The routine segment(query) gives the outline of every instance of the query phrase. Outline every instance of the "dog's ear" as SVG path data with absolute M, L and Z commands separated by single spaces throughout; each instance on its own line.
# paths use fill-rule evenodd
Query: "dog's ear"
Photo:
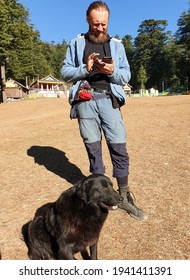
M 79 183 L 77 186 L 77 192 L 76 190 L 77 197 L 78 197 L 86 203 L 88 202 L 88 198 L 86 190 L 86 186 L 85 182 L 81 182 L 83 183 Z

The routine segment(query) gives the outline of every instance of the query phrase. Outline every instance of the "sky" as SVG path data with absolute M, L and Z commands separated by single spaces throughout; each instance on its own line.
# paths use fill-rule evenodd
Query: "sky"
M 28 9 L 30 16 L 30 21 L 40 33 L 40 39 L 45 42 L 51 42 L 60 43 L 64 40 L 68 43 L 80 33 L 84 33 L 88 31 L 88 25 L 86 21 L 86 11 L 88 7 L 93 0 L 17 0 Z M 151 19 L 158 20 L 168 20 L 168 25 L 165 31 L 170 31 L 174 34 L 178 30 L 177 22 L 183 12 L 188 12 L 190 5 L 188 0 L 109 0 L 105 1 L 110 10 L 110 14 L 109 27 L 108 31 L 111 36 L 119 35 L 120 39 L 126 35 L 131 35 L 134 39 L 138 34 L 138 30 L 141 23 L 145 20 Z

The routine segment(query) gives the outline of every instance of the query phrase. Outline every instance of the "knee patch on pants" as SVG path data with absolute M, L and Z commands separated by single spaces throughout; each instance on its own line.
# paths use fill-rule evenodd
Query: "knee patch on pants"
M 103 162 L 102 155 L 102 151 L 101 142 L 99 141 L 91 143 L 85 143 L 85 147 L 87 151 L 88 156 L 90 164 L 90 172 L 94 174 L 102 174 L 102 176 L 105 172 L 105 168 Z
M 113 166 L 113 177 L 118 178 L 128 176 L 129 172 L 129 158 L 126 147 L 126 143 L 115 144 L 113 143 L 109 143 L 108 146 L 112 162 Z

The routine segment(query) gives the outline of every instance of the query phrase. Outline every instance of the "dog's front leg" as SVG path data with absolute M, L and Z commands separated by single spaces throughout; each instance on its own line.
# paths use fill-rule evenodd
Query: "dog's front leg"
M 81 255 L 84 261 L 85 260 L 90 260 L 91 259 L 89 255 L 87 250 L 85 249 L 81 251 Z
M 97 260 L 98 259 L 97 256 L 97 243 L 93 244 L 95 245 L 90 246 L 90 259 L 93 260 Z
M 70 247 L 66 247 L 62 248 L 59 250 L 58 259 L 61 260 L 75 260 L 74 255 Z

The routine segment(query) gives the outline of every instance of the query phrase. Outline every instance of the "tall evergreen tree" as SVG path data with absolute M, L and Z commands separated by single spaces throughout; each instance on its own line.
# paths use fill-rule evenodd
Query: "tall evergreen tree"
M 128 35 L 126 35 L 122 38 L 122 42 L 124 46 L 125 50 L 129 63 L 132 75 L 131 74 L 131 79 L 129 83 L 132 85 L 135 81 L 134 80 L 134 74 L 133 76 L 135 69 L 134 53 L 134 49 L 133 40 L 132 36 Z
M 145 90 L 145 82 L 146 84 L 148 77 L 147 79 L 147 74 L 145 68 L 144 69 L 143 65 L 141 65 L 138 72 L 137 79 L 138 82 L 140 86 L 140 89 Z
M 146 84 L 147 89 L 148 88 L 154 87 L 160 90 L 161 86 L 161 82 L 163 78 L 164 74 L 164 67 L 163 69 L 164 61 L 164 47 L 167 42 L 168 38 L 168 33 L 164 32 L 167 25 L 167 20 L 154 20 L 152 19 L 143 21 L 138 30 L 138 35 L 135 39 L 135 71 L 137 76 L 137 74 L 141 64 L 144 67 L 148 76 L 148 80 Z
M 62 79 L 61 75 L 60 70 L 62 66 L 63 62 L 66 52 L 67 45 L 65 40 L 63 40 L 61 44 L 57 44 L 55 50 L 55 52 L 53 58 L 53 62 L 52 66 L 54 70 L 55 76 L 60 79 Z
M 180 59 L 179 57 L 178 64 L 179 70 L 178 74 L 181 80 L 181 83 L 186 85 L 186 89 L 189 90 L 190 88 L 190 7 L 189 9 L 186 13 L 185 10 L 180 17 L 178 21 L 178 27 L 179 27 L 175 35 L 177 41 L 177 45 L 180 46 L 181 52 Z

